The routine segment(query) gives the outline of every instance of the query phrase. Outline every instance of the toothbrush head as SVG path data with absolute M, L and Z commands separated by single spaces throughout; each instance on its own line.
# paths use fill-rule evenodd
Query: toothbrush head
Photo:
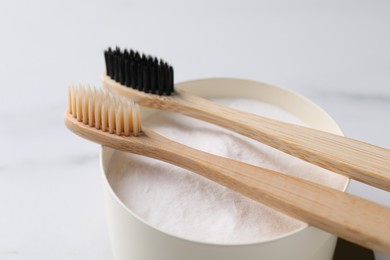
M 71 86 L 68 90 L 68 113 L 80 122 L 100 130 L 114 134 L 128 136 L 132 135 L 137 136 L 142 130 L 140 113 L 138 105 L 131 100 L 118 96 L 117 96 L 105 91 L 90 87 L 80 86 Z
M 118 46 L 114 50 L 110 48 L 104 51 L 105 62 L 106 66 L 106 73 L 109 77 L 122 85 L 148 93 L 162 95 L 171 95 L 174 90 L 174 72 L 173 67 L 161 59 L 159 60 L 155 57 L 149 55 L 141 54 L 137 51 L 131 50 L 121 50 Z

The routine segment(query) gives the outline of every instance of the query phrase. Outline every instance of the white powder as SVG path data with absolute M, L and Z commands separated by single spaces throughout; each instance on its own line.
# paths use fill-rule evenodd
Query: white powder
M 284 234 L 303 228 L 306 224 L 291 218 L 208 180 L 193 173 L 160 161 L 139 156 L 122 153 L 109 164 L 115 171 L 115 175 L 110 177 L 114 189 L 118 196 L 129 209 L 152 226 L 171 234 L 193 240 L 215 243 L 231 244 L 252 243 L 276 238 Z M 219 155 L 314 181 L 341 190 L 346 182 L 346 178 L 310 164 L 252 140 L 216 126 L 190 118 L 161 111 L 144 121 L 144 125 L 169 138 L 198 149 Z M 276 107 L 258 101 L 245 99 L 217 99 L 217 101 L 238 109 L 285 121 L 303 125 L 301 121 L 292 115 Z

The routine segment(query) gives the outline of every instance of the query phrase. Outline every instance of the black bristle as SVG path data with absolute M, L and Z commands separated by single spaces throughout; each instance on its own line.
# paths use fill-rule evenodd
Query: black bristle
M 151 64 L 150 71 L 150 93 L 155 94 L 156 94 L 157 84 L 157 72 L 155 63 L 154 62 Z
M 163 68 L 160 66 L 158 66 L 157 69 L 158 72 L 157 77 L 157 86 L 158 86 L 157 90 L 157 94 L 159 95 L 163 95 L 164 91 L 164 79 Z
M 119 60 L 119 70 L 118 81 L 122 84 L 126 83 L 125 82 L 125 71 L 124 60 L 121 56 L 118 60 Z
M 164 62 L 162 67 L 163 71 L 163 80 L 164 92 L 167 96 L 168 88 L 168 80 L 169 80 L 168 76 L 169 74 L 168 67 L 167 63 Z
M 113 55 L 112 56 L 112 63 L 113 67 L 112 68 L 112 76 L 114 80 L 117 80 L 117 58 L 115 54 Z
M 128 87 L 132 86 L 131 85 L 130 71 L 130 67 L 128 59 L 126 61 L 125 59 L 124 65 L 125 77 L 125 81 L 124 85 Z
M 174 72 L 172 66 L 169 66 L 168 73 L 167 91 L 166 95 L 171 95 L 171 94 L 173 91 L 174 81 L 173 83 L 174 77 Z
M 110 68 L 109 70 L 111 79 L 112 78 L 114 77 L 114 70 L 115 64 L 114 59 L 113 52 L 110 48 L 109 51 L 109 64 Z
M 139 62 L 140 60 L 140 56 L 139 52 L 136 51 L 134 55 L 134 61 Z
M 123 58 L 126 59 L 130 58 L 129 57 L 129 52 L 125 49 L 123 54 Z
M 137 81 L 138 85 L 137 83 L 136 88 L 137 89 L 142 91 L 143 89 L 143 67 L 142 63 L 139 63 L 137 67 Z
M 136 84 L 137 86 L 136 75 L 136 66 L 134 61 L 131 61 L 130 66 L 130 81 L 131 79 L 130 87 L 135 88 Z
M 111 47 L 104 51 L 104 56 L 107 76 L 121 84 L 147 93 L 162 95 L 171 95 L 174 90 L 174 72 L 172 66 L 161 59 L 135 51 L 131 49 L 122 51 L 118 46 L 113 49 Z
M 143 91 L 147 93 L 149 92 L 150 88 L 150 80 L 149 69 L 149 65 L 147 64 L 145 64 L 143 68 Z
M 116 77 L 115 75 L 116 81 L 120 82 L 120 56 L 116 56 L 115 58 L 116 68 L 116 73 L 115 71 Z
M 116 56 L 115 58 L 116 66 L 116 77 L 115 75 L 116 81 L 120 83 L 120 56 Z

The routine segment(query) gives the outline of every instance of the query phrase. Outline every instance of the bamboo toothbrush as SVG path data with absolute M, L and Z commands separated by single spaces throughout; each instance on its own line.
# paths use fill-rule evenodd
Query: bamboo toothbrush
M 65 123 L 68 128 L 79 136 L 100 144 L 119 150 L 158 159 L 192 171 L 257 201 L 265 204 L 300 220 L 358 244 L 390 255 L 390 209 L 361 198 L 333 189 L 301 179 L 229 159 L 206 153 L 172 141 L 150 130 L 141 127 L 141 120 L 138 108 L 132 101 L 100 91 L 88 88 L 78 87 L 70 87 L 69 92 L 69 103 L 68 110 L 65 114 Z
M 102 81 L 105 88 L 114 93 L 131 98 L 143 106 L 179 113 L 215 124 L 251 138 L 294 156 L 327 169 L 347 176 L 351 178 L 385 190 L 390 191 L 390 150 L 348 138 L 325 132 L 283 122 L 239 111 L 223 106 L 174 88 L 173 68 L 163 61 L 149 56 L 141 55 L 137 52 L 126 50 L 122 52 L 118 47 L 114 50 L 109 49 L 104 53 L 105 57 L 107 74 L 102 75 Z

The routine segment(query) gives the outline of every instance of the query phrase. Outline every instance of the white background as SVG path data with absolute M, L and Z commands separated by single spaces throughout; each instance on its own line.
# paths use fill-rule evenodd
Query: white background
M 70 83 L 82 83 L 100 86 L 100 74 L 104 71 L 103 48 L 116 45 L 132 48 L 161 57 L 174 65 L 176 82 L 204 77 L 238 77 L 262 81 L 298 92 L 322 106 L 339 124 L 347 136 L 375 144 L 390 149 L 390 1 L 247 1 L 124 1 L 16 1 L 0 0 L 0 7 L 0 178 L 0 259 L 112 259 L 106 225 L 98 158 L 99 146 L 80 139 L 65 129 L 62 122 L 66 104 L 66 89 Z M 353 182 L 348 191 L 390 206 L 389 193 L 373 189 Z M 390 259 L 378 254 L 377 259 Z

